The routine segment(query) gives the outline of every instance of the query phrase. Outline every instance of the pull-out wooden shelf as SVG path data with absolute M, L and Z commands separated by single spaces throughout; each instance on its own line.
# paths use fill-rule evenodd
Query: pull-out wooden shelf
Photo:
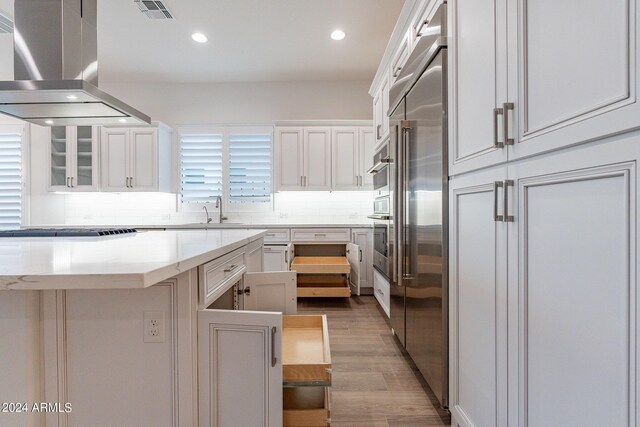
M 351 268 L 349 263 L 346 257 L 339 256 L 335 257 L 331 256 L 298 256 L 294 258 L 291 268 L 292 271 L 296 271 L 298 275 L 297 297 L 349 297 L 351 293 L 348 280 L 346 275 L 350 274 Z
M 283 354 L 282 358 L 283 370 L 283 382 L 286 387 L 290 387 L 310 385 L 319 386 L 329 386 L 331 382 L 331 359 L 326 315 L 296 315 L 288 316 L 284 315 L 283 320 Z
M 283 391 L 283 427 L 290 427 L 303 426 L 312 427 L 324 427 L 330 425 L 330 395 L 328 387 L 300 387 L 298 388 L 285 388 Z
M 296 256 L 292 263 L 291 270 L 295 271 L 299 274 L 350 274 L 350 265 L 346 257 L 316 257 Z

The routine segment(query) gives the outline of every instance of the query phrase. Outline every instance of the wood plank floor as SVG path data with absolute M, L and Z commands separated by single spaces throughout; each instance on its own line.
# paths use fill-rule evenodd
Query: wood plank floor
M 407 354 L 394 339 L 388 321 L 372 295 L 360 297 L 321 299 L 302 298 L 298 304 L 299 314 L 327 314 L 333 367 L 331 409 L 332 426 L 339 427 L 351 426 L 384 427 L 409 426 L 449 426 L 450 421 L 446 412 L 440 409 L 437 400 Z

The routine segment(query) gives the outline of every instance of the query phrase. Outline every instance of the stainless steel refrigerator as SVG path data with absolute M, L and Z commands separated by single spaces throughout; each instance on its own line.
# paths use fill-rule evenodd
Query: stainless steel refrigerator
M 395 182 L 393 192 L 394 204 L 393 227 L 394 242 L 391 293 L 391 323 L 395 333 L 444 407 L 448 405 L 448 199 L 447 140 L 447 66 L 446 31 L 446 4 L 442 4 L 436 13 L 390 91 L 390 145 L 393 155 Z

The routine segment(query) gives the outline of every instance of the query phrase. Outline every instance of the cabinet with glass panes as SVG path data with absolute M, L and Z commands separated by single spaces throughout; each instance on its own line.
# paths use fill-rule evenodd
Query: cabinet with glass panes
M 97 191 L 97 142 L 98 134 L 97 127 L 91 126 L 52 126 L 50 142 L 50 191 Z

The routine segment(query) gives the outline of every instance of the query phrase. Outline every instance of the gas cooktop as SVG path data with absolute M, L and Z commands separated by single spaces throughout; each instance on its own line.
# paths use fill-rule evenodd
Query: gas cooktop
M 0 230 L 0 237 L 76 237 L 99 236 L 109 236 L 136 233 L 138 230 L 131 228 L 101 228 L 97 229 L 83 228 L 35 228 L 33 229 L 5 230 Z

